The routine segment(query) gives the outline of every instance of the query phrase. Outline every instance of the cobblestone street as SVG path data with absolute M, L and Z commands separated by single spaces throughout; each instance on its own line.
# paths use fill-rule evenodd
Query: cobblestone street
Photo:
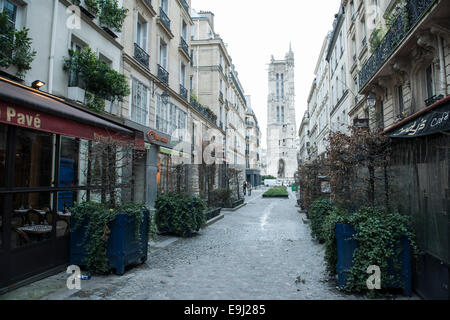
M 311 239 L 308 225 L 303 224 L 300 214 L 295 206 L 295 196 L 291 191 L 289 199 L 262 199 L 262 190 L 255 190 L 251 198 L 247 197 L 248 205 L 235 212 L 226 212 L 223 219 L 201 231 L 198 236 L 188 239 L 180 239 L 163 248 L 151 247 L 147 263 L 129 271 L 122 277 L 114 275 L 107 277 L 94 276 L 90 281 L 82 281 L 82 290 L 69 291 L 65 287 L 67 275 L 62 273 L 19 289 L 1 297 L 3 299 L 175 299 L 192 299 L 196 300 L 215 299 L 240 299 L 244 300 L 285 299 L 356 299 L 357 297 L 343 294 L 336 289 L 334 281 L 327 281 L 323 256 L 323 247 Z

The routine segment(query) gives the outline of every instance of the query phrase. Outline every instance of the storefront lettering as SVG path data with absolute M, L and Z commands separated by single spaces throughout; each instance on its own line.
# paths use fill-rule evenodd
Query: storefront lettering
M 159 141 L 165 143 L 169 143 L 169 140 L 158 135 L 152 130 L 151 130 L 147 132 L 147 136 L 150 142 L 155 141 Z
M 33 115 L 21 113 L 21 112 L 17 113 L 15 108 L 9 107 L 7 107 L 6 118 L 7 122 L 14 122 L 20 125 L 31 127 L 33 127 L 37 129 L 41 128 L 41 123 L 40 114 L 35 114 L 33 117 Z
M 435 127 L 441 125 L 444 121 L 448 121 L 449 117 L 449 112 L 445 112 L 441 117 L 434 118 L 431 123 L 431 127 Z

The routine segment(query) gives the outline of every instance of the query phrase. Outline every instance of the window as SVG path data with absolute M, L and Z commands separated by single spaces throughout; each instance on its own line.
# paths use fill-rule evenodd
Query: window
M 280 108 L 281 107 L 277 106 L 277 123 L 281 122 L 280 121 Z
M 53 135 L 47 133 L 19 128 L 17 130 L 15 145 L 15 152 L 14 187 L 38 187 L 51 186 L 52 180 L 52 171 Z
M 400 117 L 403 114 L 404 110 L 404 105 L 403 90 L 403 86 L 399 86 L 397 89 L 398 106 L 398 110 Z
M 284 74 L 281 74 L 281 98 L 284 99 Z
M 155 119 L 156 121 L 155 126 L 157 130 L 170 135 L 174 135 L 173 139 L 183 140 L 187 129 L 187 117 L 186 113 L 171 103 L 167 104 L 163 104 L 160 95 L 157 95 L 156 104 L 156 115 Z
M 183 19 L 182 24 L 181 35 L 184 40 L 188 39 L 187 38 L 187 25 L 185 21 Z
M 426 91 L 427 89 L 426 95 L 427 93 L 427 98 L 430 98 L 434 96 L 435 95 L 434 84 L 434 74 L 433 65 L 431 64 L 426 70 Z
M 148 125 L 149 109 L 148 103 L 149 99 L 149 91 L 147 87 L 142 83 L 136 79 L 132 77 L 132 86 L 131 90 L 132 94 L 130 101 L 130 119 L 133 121 L 146 126 Z
M 69 75 L 69 82 L 68 86 L 71 87 L 75 87 L 84 88 L 84 85 L 82 80 L 80 79 L 78 74 L 73 72 L 70 72 Z M 73 51 L 80 52 L 83 50 L 84 46 L 85 45 L 83 45 L 75 40 L 76 39 L 72 39 L 71 46 L 71 48 Z
M 180 73 L 180 83 L 184 88 L 186 85 L 186 80 L 185 82 L 186 76 L 186 66 L 182 63 L 181 62 Z
M 161 39 L 160 38 L 159 56 L 159 63 L 163 68 L 167 70 L 168 68 L 168 47 L 166 43 Z
M 0 188 L 5 186 L 6 180 L 5 182 L 6 170 L 6 155 L 7 135 L 7 126 L 2 124 L 0 124 Z M 2 211 L 1 206 L 0 209 Z
M 285 119 L 284 106 L 282 106 L 281 109 L 281 116 L 282 120 L 281 120 L 283 124 L 285 123 Z
M 352 46 L 353 56 L 354 54 L 353 58 L 353 61 L 356 62 L 357 49 L 355 35 L 352 39 Z
M 278 103 L 279 101 L 279 74 L 276 74 L 276 97 Z
M 3 4 L 2 11 L 6 13 L 7 13 L 9 22 L 11 25 L 15 27 L 16 26 L 17 14 L 17 6 L 11 1 L 7 0 L 3 0 Z
M 168 2 L 170 1 L 166 0 L 161 0 L 161 7 L 166 14 L 168 15 L 169 13 L 169 4 Z
M 140 16 L 138 16 L 137 26 L 136 37 L 136 42 L 140 48 L 141 47 L 144 51 L 147 51 L 147 26 L 148 26 L 145 20 Z

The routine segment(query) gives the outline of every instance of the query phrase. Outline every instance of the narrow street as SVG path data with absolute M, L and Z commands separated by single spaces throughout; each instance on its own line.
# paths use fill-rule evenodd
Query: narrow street
M 295 196 L 290 190 L 290 199 L 262 199 L 263 190 L 254 190 L 251 197 L 247 197 L 248 205 L 235 212 L 226 212 L 223 219 L 201 231 L 198 236 L 188 239 L 181 239 L 163 248 L 150 248 L 149 258 L 146 264 L 130 270 L 124 276 L 94 277 L 88 281 L 82 281 L 82 290 L 69 291 L 65 287 L 67 275 L 63 273 L 43 280 L 15 291 L 2 297 L 8 299 L 24 299 L 28 298 L 49 299 L 147 299 L 151 300 L 168 299 L 192 299 L 196 300 L 215 299 L 249 300 L 282 299 L 294 300 L 299 299 L 355 299 L 356 297 L 343 294 L 336 290 L 332 281 L 327 283 L 323 258 L 323 247 L 311 239 L 308 225 L 303 224 L 300 214 L 295 206 Z

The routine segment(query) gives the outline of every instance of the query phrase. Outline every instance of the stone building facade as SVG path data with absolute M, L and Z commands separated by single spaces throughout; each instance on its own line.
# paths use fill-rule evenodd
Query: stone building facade
M 286 180 L 293 180 L 297 167 L 297 156 L 296 139 L 297 131 L 295 113 L 295 97 L 294 74 L 294 54 L 291 47 L 283 60 L 276 60 L 272 57 L 269 67 L 268 78 L 268 105 L 267 150 L 267 174 Z

